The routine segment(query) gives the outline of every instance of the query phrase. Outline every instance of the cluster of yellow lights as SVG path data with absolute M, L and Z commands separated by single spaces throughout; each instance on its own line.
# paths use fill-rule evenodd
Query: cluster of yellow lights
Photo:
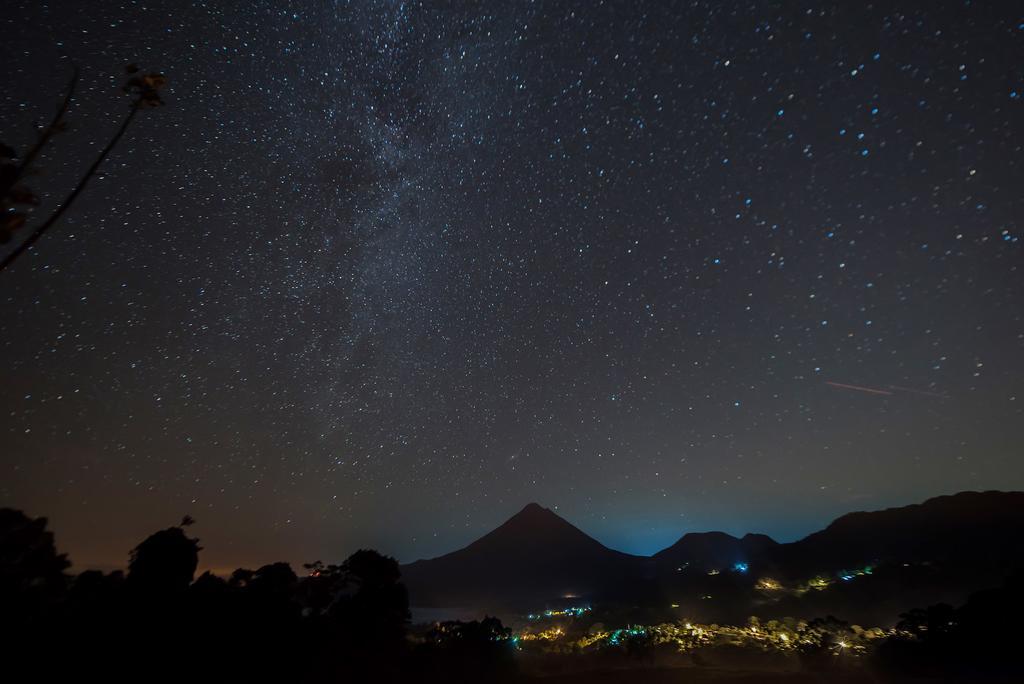
M 807 623 L 801 622 L 788 625 L 784 622 L 772 621 L 761 623 L 752 617 L 750 624 L 739 626 L 708 624 L 696 624 L 691 622 L 665 623 L 636 629 L 649 645 L 668 644 L 675 645 L 681 653 L 716 644 L 725 644 L 741 646 L 752 646 L 779 651 L 793 651 L 804 645 L 815 643 L 812 637 L 802 632 Z M 600 630 L 582 636 L 564 645 L 583 650 L 615 643 L 614 635 L 624 630 Z M 565 635 L 563 628 L 552 628 L 539 632 L 524 632 L 517 635 L 520 641 L 551 642 L 561 640 Z M 865 642 L 885 636 L 885 632 L 879 628 L 865 629 L 853 627 L 859 641 Z M 862 653 L 865 647 L 856 642 L 841 640 L 834 643 L 836 649 L 852 654 Z
M 588 648 L 600 642 L 601 643 L 606 642 L 610 636 L 610 632 L 604 631 L 599 631 L 583 636 L 577 641 L 577 645 L 582 649 Z
M 517 635 L 520 641 L 554 641 L 560 639 L 564 634 L 564 630 L 560 627 L 554 627 L 538 632 L 524 632 Z
M 834 582 L 828 578 L 819 576 L 810 579 L 806 583 L 799 586 L 795 589 L 795 592 L 798 596 L 804 594 L 812 590 L 819 591 L 826 589 Z
M 835 583 L 832 579 L 821 576 L 817 576 L 810 579 L 806 582 L 795 587 L 794 591 L 798 594 L 802 594 L 812 590 L 823 590 Z M 754 588 L 763 591 L 781 591 L 786 588 L 779 581 L 766 577 L 758 580 Z
M 525 630 L 514 635 L 517 642 L 560 642 L 550 647 L 560 649 L 581 649 L 620 644 L 622 640 L 641 635 L 648 645 L 674 644 L 681 653 L 712 644 L 751 645 L 782 651 L 791 651 L 806 645 L 820 644 L 821 635 L 805 634 L 806 622 L 773 621 L 762 624 L 757 618 L 752 617 L 746 626 L 699 625 L 689 622 L 667 623 L 646 627 L 638 626 L 627 629 L 609 630 L 600 629 L 574 639 L 567 638 L 563 627 L 554 626 L 541 631 Z M 817 576 L 789 589 L 775 579 L 763 576 L 754 584 L 757 590 L 769 592 L 785 592 L 800 595 L 812 590 L 823 590 L 835 583 L 832 578 Z M 875 628 L 866 630 L 853 626 L 855 640 L 838 640 L 831 643 L 833 651 L 856 655 L 865 652 L 865 642 L 885 636 L 885 631 Z M 590 611 L 589 607 L 544 611 L 543 617 L 579 617 Z M 862 575 L 871 574 L 871 567 L 851 572 L 841 577 L 844 581 Z M 720 575 L 720 570 L 710 570 L 707 575 Z M 672 602 L 671 608 L 678 609 L 680 605 Z M 701 599 L 712 599 L 712 595 L 703 595 Z M 541 617 L 530 615 L 531 620 Z

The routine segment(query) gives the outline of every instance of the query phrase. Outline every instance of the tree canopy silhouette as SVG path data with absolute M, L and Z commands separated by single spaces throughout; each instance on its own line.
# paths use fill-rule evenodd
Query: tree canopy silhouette
M 39 613 L 46 605 L 58 599 L 67 587 L 68 577 L 64 572 L 71 566 L 66 556 L 57 552 L 52 532 L 47 531 L 47 518 L 30 518 L 20 511 L 8 508 L 0 508 L 0 605 L 5 613 L 4 621 L 14 621 L 28 618 Z
M 195 571 L 198 565 L 199 540 L 187 536 L 182 527 L 171 527 L 155 533 L 146 539 L 133 549 L 129 566 L 128 580 L 130 585 L 148 591 L 176 595 L 183 593 L 193 581 Z

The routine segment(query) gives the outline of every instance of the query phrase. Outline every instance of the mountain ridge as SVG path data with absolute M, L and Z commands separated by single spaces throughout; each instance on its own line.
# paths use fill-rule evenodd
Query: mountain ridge
M 839 516 L 823 528 L 793 542 L 779 543 L 764 534 L 748 533 L 738 537 L 722 532 L 686 532 L 673 544 L 650 556 L 637 556 L 609 548 L 551 510 L 531 502 L 493 530 L 461 548 L 435 558 L 421 559 L 402 566 L 403 578 L 416 602 L 424 606 L 500 606 L 548 603 L 570 596 L 611 597 L 625 601 L 658 595 L 679 582 L 682 572 L 705 574 L 724 572 L 796 579 L 884 562 L 919 563 L 996 570 L 1024 562 L 1024 551 L 998 540 L 1024 538 L 1024 492 L 989 491 L 967 491 L 933 497 L 919 503 L 871 511 L 856 511 Z
M 630 566 L 640 563 L 643 559 L 607 547 L 549 509 L 532 502 L 493 530 L 464 547 L 432 559 L 424 559 L 402 566 L 403 577 L 412 594 L 424 605 L 443 603 L 490 602 L 498 595 L 504 603 L 539 598 L 552 599 L 560 596 L 587 594 L 604 590 L 611 579 L 634 574 Z

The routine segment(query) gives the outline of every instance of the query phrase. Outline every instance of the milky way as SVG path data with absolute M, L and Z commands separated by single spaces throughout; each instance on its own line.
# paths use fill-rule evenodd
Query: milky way
M 1012 2 L 780 3 L 471 3 L 73 2 L 16 1 L 3 17 L 2 141 L 24 149 L 32 121 L 48 119 L 76 63 L 83 74 L 67 132 L 54 142 L 32 183 L 51 208 L 114 130 L 128 107 L 118 89 L 126 61 L 167 73 L 166 108 L 144 112 L 75 209 L 9 272 L 0 274 L 2 373 L 1 500 L 51 519 L 59 545 L 80 565 L 115 566 L 144 534 L 193 514 L 207 567 L 338 558 L 367 545 L 409 560 L 460 546 L 532 500 L 549 506 L 614 548 L 649 554 L 689 530 L 757 531 L 792 540 L 848 510 L 903 504 L 955 490 L 1024 487 L 1021 243 L 1024 177 L 1024 12 Z

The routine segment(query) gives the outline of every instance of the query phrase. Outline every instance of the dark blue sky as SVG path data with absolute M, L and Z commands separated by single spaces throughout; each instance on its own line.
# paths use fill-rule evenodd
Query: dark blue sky
M 16 2 L 3 17 L 1 124 L 4 143 L 25 147 L 33 120 L 49 117 L 75 63 L 83 74 L 67 132 L 55 142 L 32 185 L 53 205 L 111 134 L 128 107 L 118 89 L 126 61 L 167 72 L 166 108 L 144 112 L 69 217 L 0 280 L 2 365 L 0 499 L 52 520 L 58 543 L 80 565 L 117 565 L 144 534 L 193 514 L 208 567 L 338 558 L 367 545 L 409 560 L 450 550 L 480 535 L 529 502 L 538 500 L 616 549 L 651 553 L 691 530 L 759 531 L 786 541 L 815 530 L 843 511 L 909 503 L 956 490 L 1024 487 L 1021 245 L 1024 175 L 1024 10 L 1004 2 L 807 3 L 803 2 L 547 3 L 440 4 L 409 2 Z

